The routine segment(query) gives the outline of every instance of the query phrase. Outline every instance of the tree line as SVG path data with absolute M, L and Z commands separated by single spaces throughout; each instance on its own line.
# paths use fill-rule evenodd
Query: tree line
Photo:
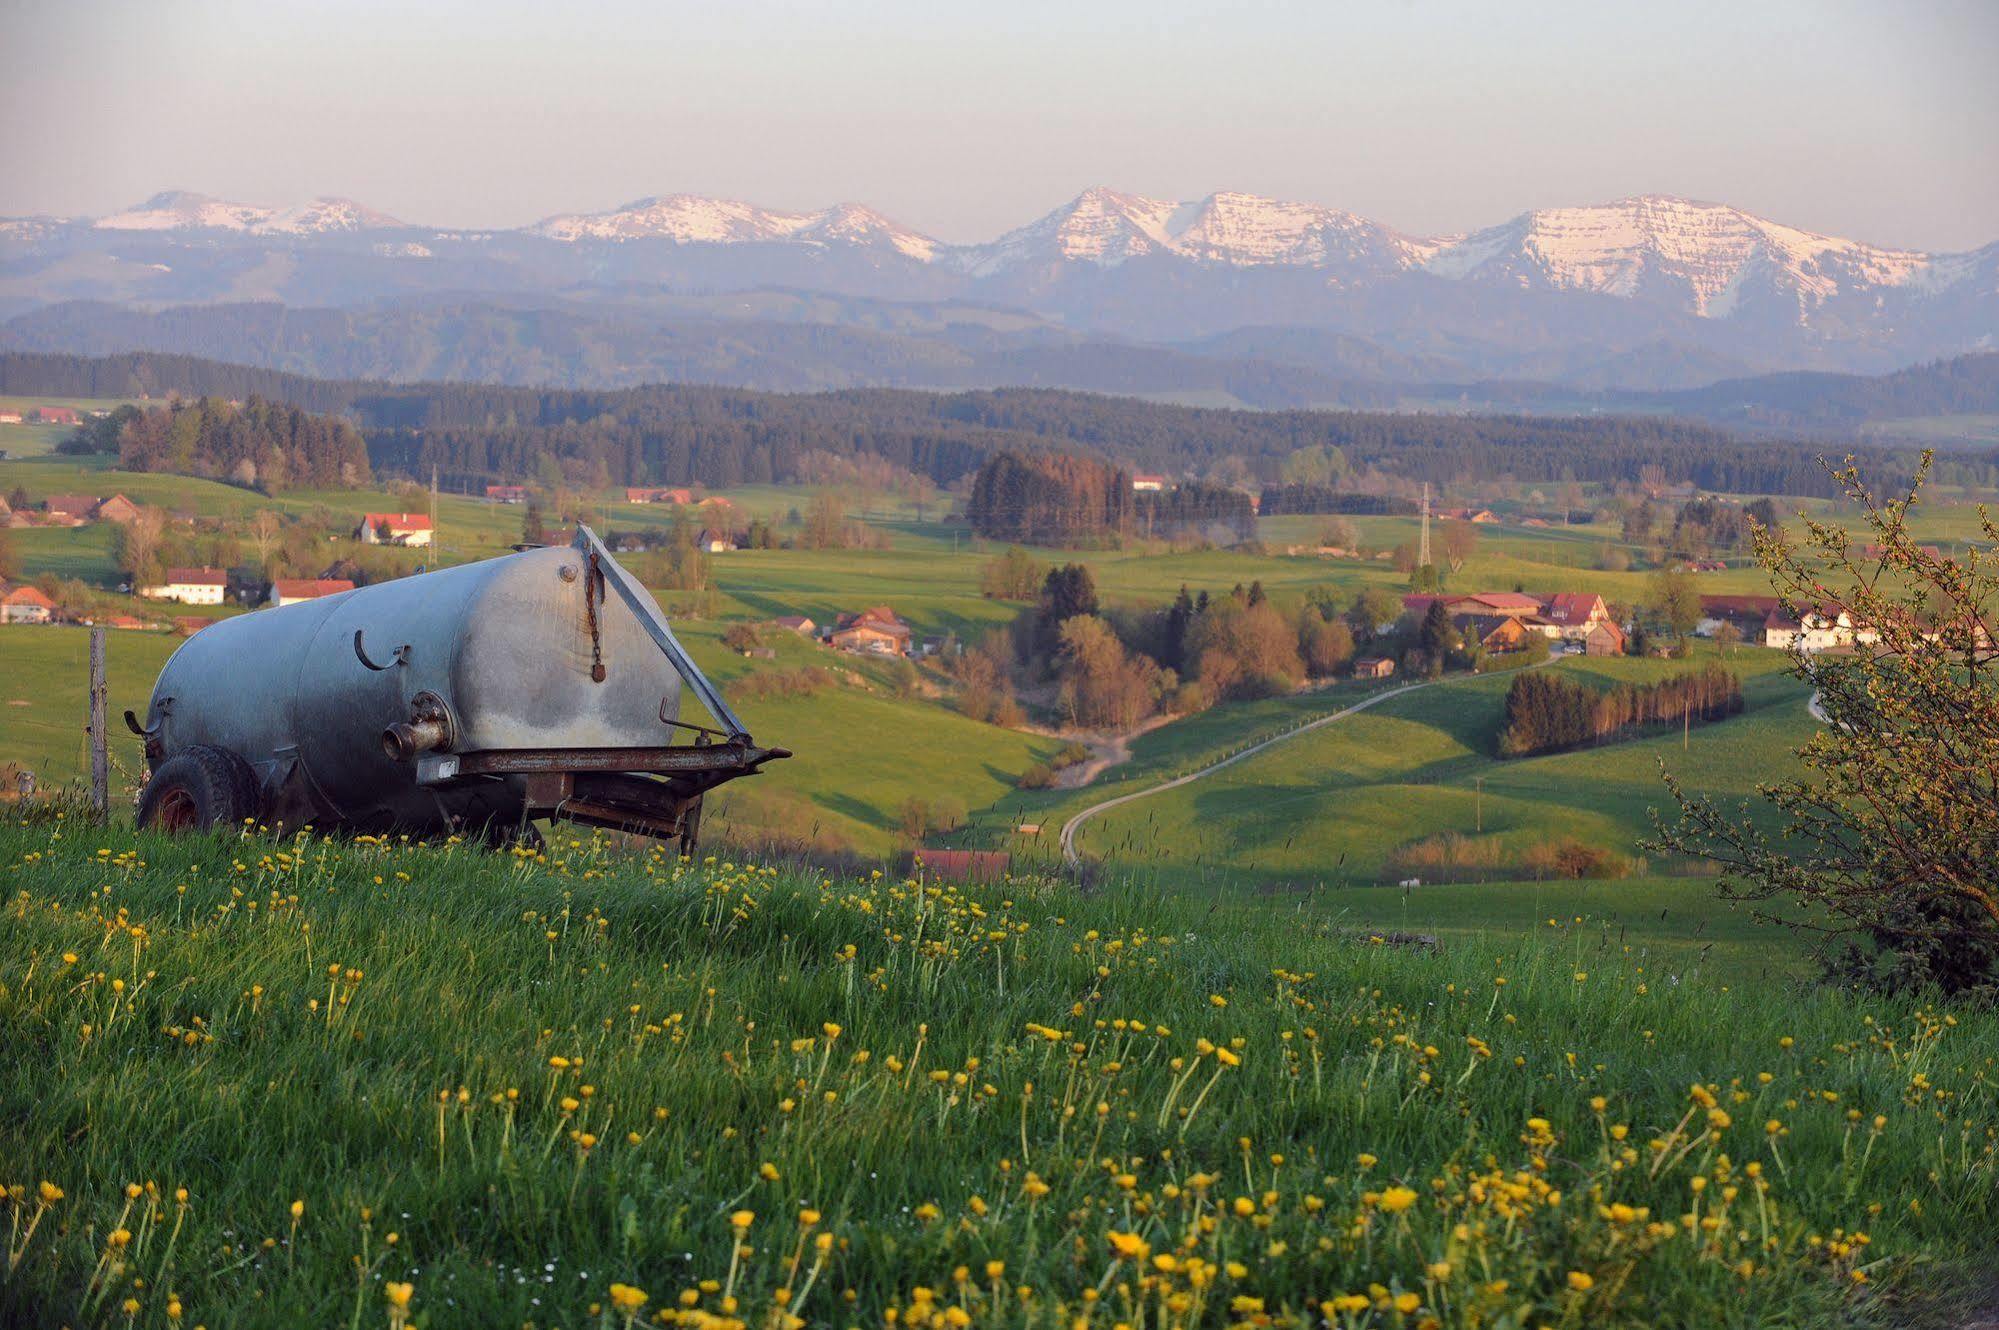
M 1256 511 L 1248 493 L 1226 486 L 1190 480 L 1167 490 L 1133 490 L 1129 473 L 1114 465 L 1064 453 L 1023 454 L 1007 451 L 990 458 L 974 475 L 966 505 L 966 518 L 980 535 L 993 540 L 1048 545 L 1089 545 L 1130 536 L 1169 539 L 1194 534 L 1236 543 L 1254 537 Z
M 1619 484 L 1653 464 L 1708 491 L 1832 496 L 1819 456 L 1827 447 L 1807 440 L 1744 439 L 1709 425 L 1658 416 L 1551 417 L 1294 410 L 1265 412 L 1198 408 L 1056 390 L 1012 389 L 950 393 L 886 390 L 785 394 L 683 385 L 654 385 L 606 391 L 553 390 L 459 383 L 404 384 L 316 379 L 183 357 L 140 353 L 102 358 L 0 353 L 0 393 L 16 395 L 261 397 L 315 412 L 345 414 L 363 431 L 375 470 L 427 477 L 434 466 L 453 485 L 519 481 L 534 475 L 541 456 L 603 484 L 707 484 L 718 487 L 793 480 L 810 453 L 877 458 L 946 486 L 970 475 L 999 453 L 1068 452 L 1112 465 L 1182 475 L 1233 472 L 1238 483 L 1280 484 L 1294 456 L 1339 456 L 1350 469 L 1445 485 L 1461 475 Z M 1965 450 L 1940 459 L 1931 474 L 1938 482 L 1988 487 L 1999 482 L 1999 450 Z M 1867 464 L 1909 470 L 1917 456 L 1906 448 L 1840 445 Z M 1330 485 L 1330 466 L 1313 480 Z
M 1737 675 L 1713 664 L 1648 684 L 1624 683 L 1601 689 L 1544 671 L 1526 671 L 1514 677 L 1505 699 L 1498 754 L 1503 758 L 1524 757 L 1610 741 L 1647 726 L 1665 723 L 1703 723 L 1722 720 L 1741 713 L 1745 706 Z
M 208 396 L 144 410 L 120 410 L 116 431 L 91 429 L 82 440 L 90 445 L 114 440 L 121 467 L 127 470 L 207 477 L 269 492 L 298 488 L 352 488 L 368 484 L 371 478 L 367 447 L 359 431 L 343 417 L 313 413 L 253 396 L 240 404 Z

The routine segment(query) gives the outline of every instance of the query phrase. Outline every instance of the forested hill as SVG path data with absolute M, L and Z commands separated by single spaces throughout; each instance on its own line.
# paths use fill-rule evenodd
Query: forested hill
M 1876 376 L 1806 372 L 1781 373 L 1719 382 L 1707 387 L 1657 395 L 1649 399 L 1675 412 L 1766 427 L 1844 431 L 1865 423 L 1916 417 L 1999 414 L 1999 352 L 1968 355 Z
M 871 454 L 948 485 L 998 452 L 1061 451 L 1181 478 L 1195 473 L 1250 483 L 1274 483 L 1295 453 L 1338 451 L 1347 467 L 1442 483 L 1468 477 L 1627 482 L 1655 463 L 1671 478 L 1722 491 L 1799 494 L 1828 492 L 1818 454 L 1846 448 L 1762 438 L 1744 439 L 1703 424 L 1646 416 L 1544 417 L 1202 409 L 1052 390 L 1015 389 L 941 394 L 886 389 L 795 395 L 669 384 L 608 391 L 545 390 L 474 384 L 400 384 L 312 379 L 215 362 L 141 353 L 101 358 L 0 354 L 0 393 L 12 395 L 262 397 L 319 412 L 346 412 L 362 428 L 376 470 L 426 476 L 433 467 L 456 481 L 515 480 L 535 474 L 543 457 L 554 457 L 607 483 L 700 483 L 720 487 L 794 479 L 807 456 Z M 1969 483 L 1991 485 L 1999 476 L 1999 460 L 1961 456 L 1951 463 Z M 1866 457 L 1907 470 L 1908 456 L 1873 448 Z

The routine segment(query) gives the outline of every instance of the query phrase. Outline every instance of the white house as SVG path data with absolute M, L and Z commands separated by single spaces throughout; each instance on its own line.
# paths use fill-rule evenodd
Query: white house
M 305 579 L 278 578 L 273 582 L 266 603 L 274 608 L 353 590 L 355 585 L 352 580 L 327 578 Z
M 141 597 L 156 600 L 170 600 L 192 605 L 218 605 L 224 602 L 227 584 L 226 574 L 217 568 L 172 568 L 166 571 L 164 583 L 140 587 L 138 593 Z
M 55 604 L 36 587 L 25 585 L 10 587 L 0 582 L 0 623 L 45 624 L 53 620 Z
M 1558 593 L 1546 602 L 1536 628 L 1551 639 L 1586 642 L 1599 625 L 1613 618 L 1602 596 L 1592 593 Z
M 1799 618 L 1790 617 L 1781 608 L 1771 611 L 1764 623 L 1764 646 L 1815 652 L 1873 644 L 1879 641 L 1879 631 L 1860 624 L 1844 606 L 1828 605 L 1805 613 Z
M 432 542 L 432 523 L 427 515 L 411 513 L 366 513 L 356 535 L 363 543 L 405 546 L 429 546 Z

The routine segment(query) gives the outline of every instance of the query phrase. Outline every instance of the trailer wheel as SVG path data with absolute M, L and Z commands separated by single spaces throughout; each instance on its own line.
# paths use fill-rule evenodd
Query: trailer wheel
M 153 773 L 140 797 L 137 813 L 138 827 L 176 833 L 240 825 L 255 814 L 254 777 L 246 761 L 226 749 L 198 744 L 166 760 Z

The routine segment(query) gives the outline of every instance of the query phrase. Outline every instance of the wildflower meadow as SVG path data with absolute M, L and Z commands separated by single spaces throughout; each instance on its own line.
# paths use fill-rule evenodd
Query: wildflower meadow
M 1999 1018 L 1806 986 L 1742 989 L 1648 956 L 1588 919 L 1550 919 L 1535 935 L 1422 947 L 1352 932 L 1310 903 L 1204 899 L 1028 880 L 969 886 L 633 852 L 566 835 L 544 852 L 248 835 L 164 840 L 114 830 L 15 826 L 0 832 L 0 1227 L 6 1238 L 0 1324 L 129 1327 L 1065 1326 L 1531 1327 L 1944 1324 L 1981 1296 L 1999 1202 Z

